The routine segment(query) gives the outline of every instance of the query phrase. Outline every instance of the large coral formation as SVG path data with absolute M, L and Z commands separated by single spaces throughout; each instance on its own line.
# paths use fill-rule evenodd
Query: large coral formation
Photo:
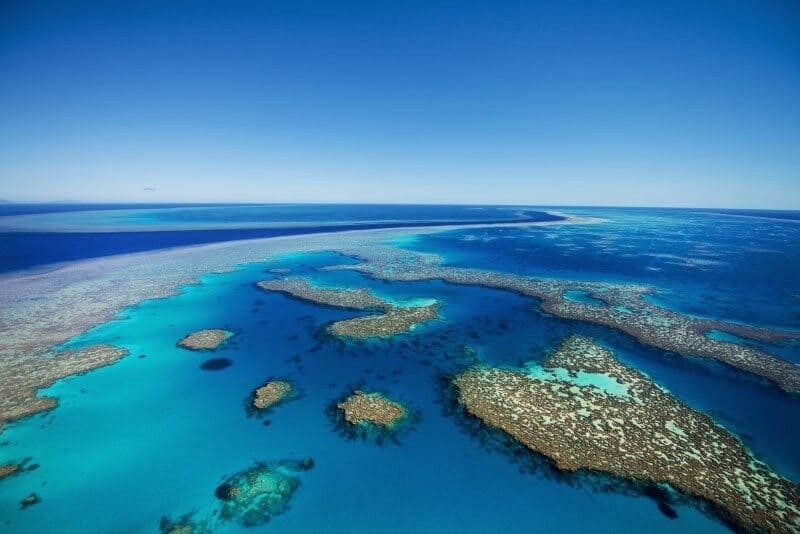
M 452 379 L 460 400 L 467 412 L 490 426 L 504 431 L 529 448 L 551 458 L 559 469 L 570 471 L 585 469 L 608 473 L 630 480 L 669 484 L 680 491 L 708 501 L 747 530 L 800 532 L 800 487 L 780 476 L 759 460 L 734 436 L 707 416 L 688 407 L 640 373 L 616 360 L 612 354 L 588 339 L 575 336 L 566 341 L 543 365 L 521 370 L 481 367 L 470 368 Z
M 191 333 L 178 342 L 179 346 L 187 349 L 199 351 L 202 350 L 215 350 L 226 340 L 233 335 L 232 332 L 220 329 L 206 329 Z
M 330 331 L 338 336 L 357 338 L 381 337 L 409 331 L 415 326 L 428 321 L 437 317 L 438 303 L 428 305 L 408 307 L 389 306 L 384 309 L 385 313 L 381 315 L 374 315 L 354 318 L 336 322 L 330 325 Z
M 380 314 L 354 318 L 336 322 L 330 325 L 329 330 L 337 336 L 356 338 L 383 337 L 411 330 L 416 325 L 437 318 L 438 302 L 420 306 L 398 306 L 377 297 L 365 289 L 339 289 L 317 287 L 305 278 L 284 278 L 275 280 L 258 282 L 257 286 L 265 290 L 282 292 L 301 299 L 328 306 L 360 310 L 379 310 Z
M 270 380 L 253 392 L 252 407 L 259 410 L 266 410 L 271 408 L 293 394 L 294 389 L 291 382 L 284 380 Z
M 646 297 L 655 290 L 649 286 L 598 282 L 586 282 L 523 276 L 484 270 L 441 266 L 439 257 L 433 254 L 420 253 L 389 246 L 376 246 L 337 250 L 340 254 L 361 259 L 363 264 L 332 266 L 326 270 L 356 270 L 380 279 L 396 281 L 415 281 L 437 279 L 456 284 L 475 285 L 511 291 L 540 299 L 544 310 L 560 317 L 591 322 L 623 331 L 650 345 L 686 356 L 699 356 L 715 359 L 735 368 L 767 379 L 788 392 L 800 393 L 800 365 L 775 356 L 757 347 L 709 338 L 708 331 L 717 330 L 758 341 L 777 342 L 790 338 L 800 338 L 800 334 L 689 316 L 653 304 Z M 581 302 L 569 297 L 578 292 L 605 305 Z
M 111 364 L 128 354 L 127 350 L 104 344 L 98 344 L 79 349 L 59 350 L 47 354 L 20 360 L 0 358 L 0 425 L 1 429 L 3 422 L 18 419 L 56 406 L 56 399 L 49 397 L 41 397 L 37 395 L 37 390 L 51 385 L 57 380 L 67 376 L 81 373 Z

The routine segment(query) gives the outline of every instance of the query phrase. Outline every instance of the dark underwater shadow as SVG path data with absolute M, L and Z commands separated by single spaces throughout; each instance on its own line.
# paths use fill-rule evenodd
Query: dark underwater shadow
M 213 358 L 207 360 L 200 365 L 199 368 L 205 371 L 219 371 L 225 369 L 229 367 L 233 364 L 232 360 L 225 358 Z

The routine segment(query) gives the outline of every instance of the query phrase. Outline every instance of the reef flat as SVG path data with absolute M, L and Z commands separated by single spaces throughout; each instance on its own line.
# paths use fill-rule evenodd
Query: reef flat
M 524 276 L 484 270 L 441 266 L 441 258 L 434 254 L 415 252 L 390 246 L 335 249 L 338 253 L 361 260 L 359 264 L 352 265 L 330 266 L 326 270 L 355 270 L 379 279 L 394 281 L 416 281 L 436 279 L 455 284 L 472 285 L 511 291 L 541 300 L 543 310 L 556 316 L 599 324 L 628 333 L 644 343 L 685 356 L 696 356 L 714 359 L 740 370 L 765 378 L 788 392 L 800 393 L 800 366 L 753 346 L 712 339 L 707 334 L 715 329 L 745 338 L 772 343 L 792 338 L 799 338 L 800 334 L 690 316 L 658 306 L 648 301 L 647 295 L 656 291 L 651 286 L 598 282 L 587 282 Z M 569 297 L 576 293 L 582 294 L 603 304 L 599 305 L 576 301 Z
M 416 325 L 437 318 L 438 302 L 422 306 L 398 306 L 377 297 L 364 288 L 354 289 L 326 288 L 314 286 L 307 278 L 283 278 L 274 280 L 258 282 L 258 287 L 268 291 L 282 292 L 307 301 L 328 306 L 359 310 L 376 310 L 382 313 L 335 322 L 329 326 L 329 331 L 338 336 L 356 338 L 382 337 L 409 331 Z
M 258 410 L 268 410 L 288 397 L 293 394 L 294 388 L 291 383 L 285 380 L 270 380 L 253 392 L 252 407 Z
M 504 431 L 529 448 L 552 459 L 559 469 L 570 471 L 581 469 L 595 470 L 635 481 L 666 483 L 683 492 L 707 501 L 748 531 L 800 532 L 800 487 L 777 474 L 756 458 L 738 439 L 707 416 L 686 406 L 643 374 L 619 362 L 613 354 L 586 338 L 575 336 L 570 338 L 541 366 L 536 365 L 520 370 L 475 366 L 455 376 L 452 381 L 466 411 L 486 424 Z
M 355 390 L 352 395 L 337 404 L 337 408 L 343 412 L 344 419 L 352 425 L 358 425 L 369 424 L 381 426 L 390 429 L 405 417 L 408 412 L 405 407 L 377 392 L 364 392 L 360 390 Z
M 0 382 L 0 429 L 4 422 L 14 420 L 52 408 L 56 405 L 56 399 L 49 397 L 39 397 L 36 390 L 52 385 L 56 380 L 108 365 L 129 354 L 125 349 L 104 344 L 100 344 L 74 350 L 70 349 L 50 352 L 45 355 L 32 356 L 17 360 L 6 358 L 0 358 L 0 374 L 3 378 Z
M 184 348 L 197 351 L 206 350 L 216 350 L 222 343 L 233 335 L 233 333 L 222 329 L 206 329 L 191 333 L 179 341 L 178 345 Z
M 219 515 L 221 521 L 235 520 L 244 526 L 251 527 L 266 524 L 271 518 L 288 510 L 290 500 L 300 484 L 300 479 L 296 472 L 313 468 L 313 461 L 307 459 L 298 462 L 284 461 L 273 464 L 260 463 L 244 471 L 230 477 L 216 489 L 215 495 L 223 502 Z

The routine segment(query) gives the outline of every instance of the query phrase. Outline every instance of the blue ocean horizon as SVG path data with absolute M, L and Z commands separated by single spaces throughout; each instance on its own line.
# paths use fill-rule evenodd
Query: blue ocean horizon
M 452 225 L 555 220 L 559 218 L 542 211 L 502 206 L 374 205 L 366 204 L 135 204 L 0 203 L 0 247 L 6 252 L 0 256 L 0 273 L 39 267 L 69 261 L 184 246 L 239 240 L 340 231 L 429 226 L 435 224 Z M 30 218 L 19 217 L 24 215 L 45 216 Z
M 549 211 L 587 212 L 586 207 L 566 206 L 347 204 L 165 203 L 32 203 L 4 202 L 0 204 L 0 247 L 4 252 L 0 257 L 0 273 L 32 269 L 65 262 L 120 254 L 237 240 L 354 230 L 429 226 L 437 223 L 448 226 L 557 220 Z M 800 210 L 763 210 L 753 209 L 598 207 L 588 211 L 607 210 L 635 213 L 640 211 L 685 214 L 702 213 L 795 221 L 800 221 Z M 31 219 L 23 216 L 42 216 Z

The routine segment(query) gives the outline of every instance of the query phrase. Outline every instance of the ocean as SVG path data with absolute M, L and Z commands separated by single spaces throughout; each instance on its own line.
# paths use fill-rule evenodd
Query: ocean
M 349 230 L 428 226 L 432 224 L 456 225 L 474 223 L 553 220 L 557 218 L 543 212 L 510 207 L 399 205 L 291 205 L 283 204 L 261 205 L 235 204 L 20 204 L 0 204 L 0 247 L 4 252 L 0 257 L 0 273 L 21 270 L 33 270 L 52 264 L 119 254 L 226 241 Z
M 58 398 L 57 408 L 6 424 L 0 435 L 0 463 L 25 463 L 26 471 L 0 481 L 0 530 L 30 534 L 56 528 L 61 532 L 158 532 L 163 518 L 189 517 L 220 532 L 253 531 L 238 522 L 220 519 L 217 488 L 228 478 L 256 464 L 313 458 L 313 468 L 295 474 L 300 482 L 283 513 L 275 513 L 263 527 L 278 532 L 378 532 L 653 531 L 727 531 L 727 525 L 692 499 L 674 499 L 667 514 L 658 500 L 632 482 L 593 472 L 560 473 L 549 461 L 510 442 L 455 408 L 449 378 L 476 360 L 491 366 L 514 366 L 541 361 L 572 333 L 591 337 L 689 406 L 710 415 L 781 475 L 800 482 L 800 398 L 756 377 L 705 358 L 680 356 L 645 344 L 627 334 L 592 323 L 561 318 L 543 310 L 538 300 L 507 291 L 438 281 L 389 282 L 354 271 L 324 269 L 359 260 L 324 251 L 298 251 L 243 265 L 230 272 L 210 273 L 170 297 L 145 300 L 66 342 L 64 349 L 107 343 L 127 349 L 130 354 L 112 365 L 60 380 L 40 393 Z M 555 222 L 558 218 L 537 207 L 357 206 L 226 206 L 125 206 L 124 212 L 97 205 L 90 210 L 1 207 L 0 268 L 7 278 L 33 270 L 45 273 L 64 262 L 210 242 L 333 231 L 407 228 L 384 239 L 386 245 L 441 256 L 444 265 L 571 280 L 645 284 L 657 289 L 649 298 L 658 305 L 687 315 L 800 332 L 800 228 L 796 214 L 732 213 L 701 210 L 557 208 L 592 223 L 474 227 L 517 220 Z M 404 333 L 366 340 L 338 339 L 324 332 L 329 323 L 370 313 L 325 306 L 256 287 L 258 281 L 279 278 L 285 270 L 331 288 L 366 288 L 389 302 L 408 303 L 430 298 L 440 301 L 439 317 Z M 347 434 L 333 415 L 337 401 L 358 388 L 383 392 L 417 414 L 404 433 L 380 442 Z M 253 390 L 274 377 L 292 381 L 299 395 L 260 416 L 247 409 Z M 226 329 L 234 335 L 214 352 L 189 351 L 176 345 L 187 333 L 208 328 Z M 800 363 L 800 343 L 787 341 L 758 345 L 787 360 Z M 227 359 L 231 365 L 214 371 L 202 368 L 208 359 Z M 42 502 L 23 507 L 20 501 L 34 492 Z M 453 225 L 432 231 L 420 230 L 431 224 Z

